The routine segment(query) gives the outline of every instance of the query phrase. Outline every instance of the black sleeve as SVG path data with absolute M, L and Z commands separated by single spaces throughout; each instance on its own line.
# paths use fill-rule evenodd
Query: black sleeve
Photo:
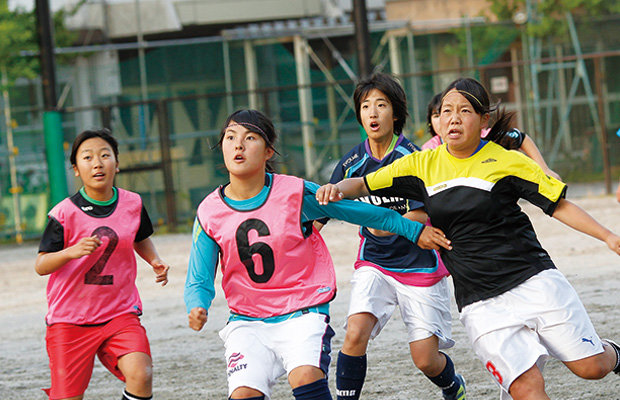
M 505 132 L 499 132 L 491 138 L 486 138 L 500 145 L 508 150 L 516 150 L 520 148 L 525 138 L 525 133 L 522 132 L 515 128 Z
M 38 252 L 43 252 L 50 253 L 59 251 L 64 248 L 64 229 L 62 225 L 56 219 L 52 217 L 48 217 L 48 222 L 40 242 L 39 248 Z
M 139 242 L 147 238 L 153 234 L 154 230 L 149 216 L 144 206 L 142 206 L 141 213 L 141 217 L 140 226 L 137 233 L 134 241 Z

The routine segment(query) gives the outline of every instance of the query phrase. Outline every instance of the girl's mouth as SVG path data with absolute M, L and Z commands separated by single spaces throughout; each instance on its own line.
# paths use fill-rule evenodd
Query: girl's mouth
M 378 122 L 374 121 L 372 122 L 371 122 L 369 126 L 370 126 L 371 130 L 375 131 L 379 129 L 380 125 Z

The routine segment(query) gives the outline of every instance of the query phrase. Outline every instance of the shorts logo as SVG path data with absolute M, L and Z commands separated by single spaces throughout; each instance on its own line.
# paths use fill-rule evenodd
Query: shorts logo
M 581 342 L 584 343 L 584 342 L 586 343 L 590 343 L 593 347 L 594 345 L 594 343 L 592 339 L 590 338 L 581 338 Z
M 245 357 L 240 353 L 233 353 L 228 359 L 228 369 L 227 374 L 229 377 L 234 373 L 236 372 L 247 368 L 247 363 L 240 364 L 239 362 Z
M 342 397 L 346 397 L 355 396 L 356 394 L 356 390 L 337 390 L 336 392 L 337 396 Z
M 325 287 L 324 287 L 317 289 L 317 293 L 322 293 L 329 292 L 331 289 L 331 287 L 327 286 Z

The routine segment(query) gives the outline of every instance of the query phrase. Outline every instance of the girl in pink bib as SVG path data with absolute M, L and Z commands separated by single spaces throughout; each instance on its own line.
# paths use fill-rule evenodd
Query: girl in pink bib
M 332 330 L 329 324 L 329 303 L 336 295 L 336 283 L 333 264 L 325 243 L 312 224 L 314 220 L 325 217 L 335 218 L 400 234 L 415 242 L 445 240 L 440 230 L 433 228 L 423 229 L 423 225 L 401 217 L 397 212 L 367 204 L 362 207 L 352 201 L 339 202 L 339 207 L 318 205 L 315 195 L 318 185 L 299 178 L 274 173 L 271 159 L 276 151 L 274 147 L 276 136 L 273 124 L 266 116 L 256 110 L 240 110 L 229 116 L 222 130 L 219 141 L 230 181 L 207 196 L 198 207 L 184 295 L 190 327 L 200 331 L 207 321 L 207 311 L 215 294 L 214 284 L 216 269 L 219 261 L 222 277 L 222 286 L 231 312 L 228 324 L 219 333 L 225 343 L 229 399 L 269 399 L 272 387 L 279 377 L 286 374 L 296 399 L 331 400 L 326 377 L 330 358 Z
M 148 339 L 138 317 L 142 314 L 142 306 L 136 285 L 136 264 L 135 251 L 152 266 L 158 283 L 166 285 L 169 266 L 160 259 L 150 238 L 153 229 L 147 213 L 138 194 L 114 187 L 114 179 L 118 169 L 118 145 L 107 129 L 83 132 L 75 139 L 70 158 L 76 177 L 80 178 L 84 186 L 78 193 L 60 202 L 50 211 L 48 224 L 42 237 L 35 265 L 36 273 L 49 276 L 47 288 L 48 311 L 46 318 L 47 329 L 46 338 L 51 374 L 52 387 L 45 390 L 50 399 L 82 399 L 91 376 L 95 354 L 113 374 L 126 383 L 123 399 L 152 399 L 152 364 Z

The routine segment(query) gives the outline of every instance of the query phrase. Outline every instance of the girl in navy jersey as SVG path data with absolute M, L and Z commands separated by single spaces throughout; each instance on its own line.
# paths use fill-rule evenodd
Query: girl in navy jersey
M 452 347 L 454 342 L 451 338 L 450 294 L 446 277 L 448 272 L 433 250 L 424 250 L 402 237 L 362 226 L 360 230 L 360 249 L 355 264 L 345 338 L 337 363 L 337 394 L 339 400 L 358 400 L 365 378 L 367 363 L 366 351 L 370 339 L 376 337 L 389 320 L 397 305 L 408 331 L 407 341 L 414 364 L 435 384 L 440 388 L 445 399 L 465 400 L 465 381 L 456 372 L 450 356 L 438 350 Z M 344 155 L 333 172 L 330 182 L 336 183 L 345 178 L 361 177 L 419 149 L 401 134 L 408 115 L 405 92 L 397 81 L 387 74 L 378 73 L 359 82 L 353 94 L 358 121 L 369 137 Z M 372 196 L 359 199 L 365 202 L 371 202 L 396 211 L 408 218 L 422 222 L 428 220 L 422 203 L 404 198 Z
M 198 207 L 185 290 L 185 298 L 190 328 L 200 331 L 207 321 L 209 307 L 215 295 L 214 283 L 218 260 L 222 276 L 222 287 L 231 312 L 228 323 L 219 333 L 224 342 L 230 399 L 268 399 L 278 377 L 286 374 L 295 399 L 331 400 L 326 377 L 330 358 L 331 338 L 334 333 L 329 324 L 329 303 L 336 295 L 336 282 L 331 258 L 319 233 L 313 226 L 313 221 L 319 218 L 330 217 L 398 233 L 425 247 L 449 246 L 441 231 L 401 217 L 397 212 L 369 205 L 360 206 L 350 201 L 327 207 L 319 206 L 315 198 L 316 184 L 299 178 L 274 173 L 271 159 L 275 152 L 276 135 L 272 121 L 256 110 L 240 110 L 229 116 L 224 125 L 219 141 L 230 181 L 207 196 Z
M 48 224 L 42 237 L 35 265 L 36 272 L 41 275 L 50 275 L 47 287 L 48 311 L 46 318 L 47 329 L 46 338 L 51 374 L 51 388 L 45 390 L 50 399 L 82 399 L 91 377 L 95 355 L 111 372 L 125 383 L 122 399 L 152 399 L 152 363 L 148 339 L 139 319 L 142 312 L 142 305 L 135 283 L 137 269 L 134 251 L 152 266 L 157 282 L 163 286 L 167 283 L 168 265 L 160 259 L 149 236 L 153 233 L 152 225 L 139 195 L 113 186 L 118 167 L 118 144 L 107 129 L 82 132 L 74 141 L 70 159 L 76 177 L 80 178 L 84 186 L 74 195 L 60 202 L 50 211 Z
M 470 78 L 461 78 L 449 85 L 442 95 L 440 125 L 446 143 L 435 150 L 413 153 L 361 178 L 346 179 L 335 185 L 330 184 L 317 190 L 317 200 L 322 203 L 371 194 L 382 196 L 410 196 L 423 202 L 434 225 L 445 231 L 452 244 L 452 250 L 442 252 L 442 259 L 452 276 L 461 320 L 466 329 L 475 352 L 493 378 L 502 387 L 502 398 L 547 400 L 541 368 L 546 358 L 553 357 L 560 360 L 577 376 L 587 379 L 601 379 L 610 372 L 620 373 L 620 348 L 612 341 L 599 338 L 577 294 L 565 277 L 557 270 L 549 255 L 539 243 L 531 223 L 518 204 L 520 198 L 526 199 L 566 225 L 605 242 L 610 249 L 620 255 L 620 237 L 601 225 L 582 209 L 565 199 L 566 185 L 545 173 L 534 161 L 518 152 L 508 151 L 497 144 L 480 139 L 480 130 L 486 127 L 494 109 L 490 104 L 488 94 L 480 83 Z M 497 120 L 502 121 L 506 117 L 500 112 Z

